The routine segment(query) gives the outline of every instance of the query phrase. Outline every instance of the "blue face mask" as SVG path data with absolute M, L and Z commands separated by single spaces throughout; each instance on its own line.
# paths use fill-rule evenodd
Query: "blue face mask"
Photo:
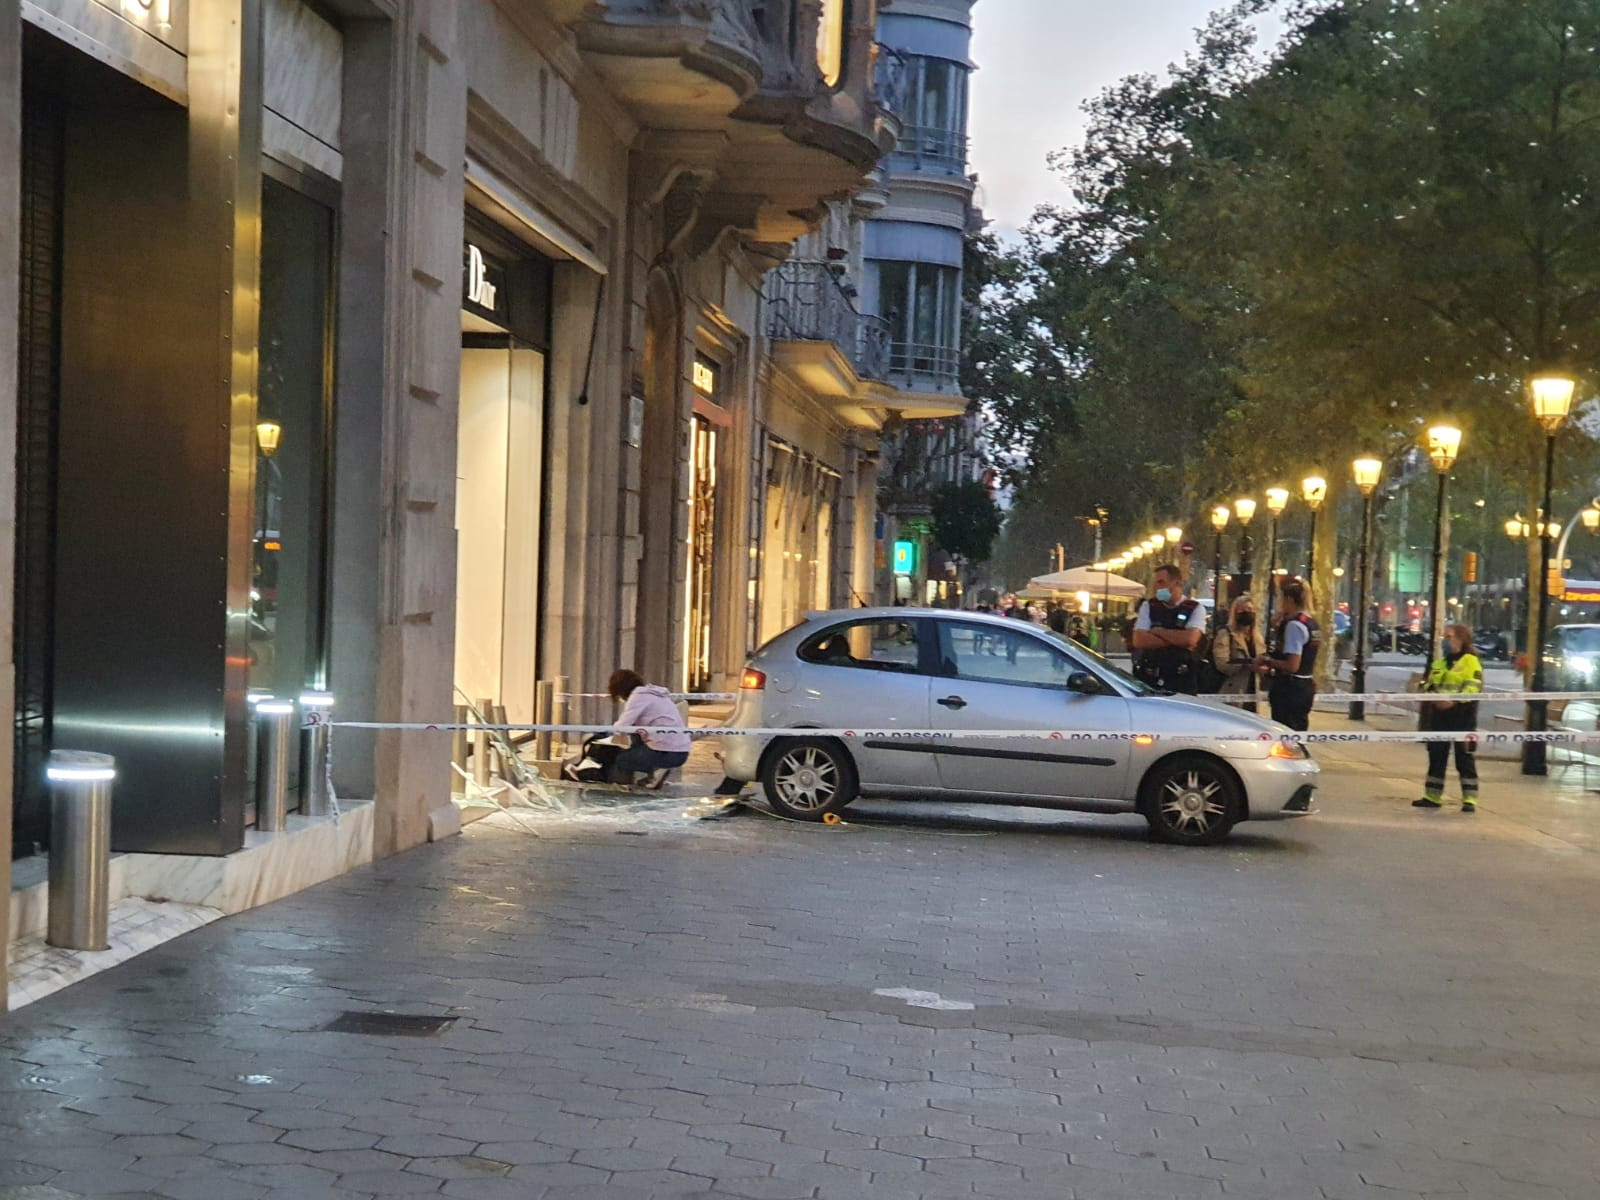
M 1157 600 L 1163 603 L 1169 603 L 1172 599 L 1172 593 L 1170 589 L 1163 587 L 1156 590 L 1156 596 Z

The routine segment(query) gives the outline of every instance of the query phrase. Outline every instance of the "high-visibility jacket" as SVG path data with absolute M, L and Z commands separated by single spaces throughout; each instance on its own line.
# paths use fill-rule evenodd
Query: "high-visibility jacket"
M 1478 694 L 1482 692 L 1483 675 L 1481 662 L 1473 652 L 1467 650 L 1453 660 L 1441 658 L 1434 661 L 1428 675 L 1427 688 L 1429 692 L 1449 694 Z

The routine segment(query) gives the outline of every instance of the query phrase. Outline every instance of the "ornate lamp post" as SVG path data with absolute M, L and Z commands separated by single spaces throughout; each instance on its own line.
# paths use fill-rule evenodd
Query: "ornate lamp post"
M 1257 503 L 1252 497 L 1241 497 L 1234 501 L 1234 512 L 1240 524 L 1240 540 L 1237 579 L 1234 588 L 1229 590 L 1235 595 L 1243 593 L 1251 589 L 1253 565 L 1253 547 L 1249 528 L 1255 514 Z
M 1369 593 L 1371 582 L 1371 549 L 1373 518 L 1372 498 L 1382 475 L 1383 464 L 1378 458 L 1364 457 L 1355 460 L 1352 465 L 1353 480 L 1363 496 L 1362 527 L 1357 564 L 1359 609 L 1357 614 L 1355 654 L 1352 687 L 1355 693 L 1364 694 L 1366 690 L 1366 655 L 1368 643 Z M 1352 720 L 1365 720 L 1365 701 L 1350 701 L 1348 716 Z
M 1531 612 L 1527 651 L 1533 661 L 1531 688 L 1536 693 L 1545 691 L 1546 683 L 1543 646 L 1549 597 L 1549 567 L 1552 547 L 1550 529 L 1556 433 L 1570 412 L 1576 388 L 1576 378 L 1562 372 L 1548 371 L 1536 375 L 1529 380 L 1528 388 L 1534 415 L 1544 428 L 1546 437 L 1543 485 L 1543 505 L 1540 515 L 1540 545 L 1536 618 Z M 1529 740 L 1523 744 L 1522 774 L 1542 776 L 1547 773 L 1545 742 Z M 1547 701 L 1536 700 L 1528 703 L 1525 724 L 1528 732 L 1543 733 L 1548 727 Z
M 1213 560 L 1213 607 L 1212 615 L 1213 633 L 1218 628 L 1221 618 L 1220 602 L 1222 563 L 1222 545 L 1223 533 L 1230 519 L 1230 510 L 1225 506 L 1217 506 L 1211 512 L 1211 523 L 1215 531 L 1215 546 Z
M 1280 487 L 1266 488 L 1266 504 L 1269 514 L 1268 532 L 1269 536 L 1269 570 L 1266 601 L 1266 616 L 1269 629 L 1271 625 L 1275 599 L 1277 566 L 1277 538 L 1278 520 L 1288 504 L 1290 495 L 1287 489 Z
M 1301 495 L 1311 514 L 1307 553 L 1307 578 L 1313 578 L 1315 569 L 1315 546 L 1318 514 L 1327 494 L 1327 480 L 1319 475 L 1311 475 L 1301 481 Z
M 1432 584 L 1429 622 L 1429 670 L 1434 656 L 1439 653 L 1440 628 L 1444 603 L 1443 548 L 1443 528 L 1446 510 L 1449 474 L 1458 456 L 1462 435 L 1460 428 L 1442 423 L 1428 428 L 1426 436 L 1427 451 L 1436 471 L 1438 482 L 1432 558 Z

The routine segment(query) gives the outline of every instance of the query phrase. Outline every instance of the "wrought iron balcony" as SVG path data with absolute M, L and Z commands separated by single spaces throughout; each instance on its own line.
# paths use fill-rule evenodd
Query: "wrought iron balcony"
M 932 381 L 940 390 L 957 388 L 959 380 L 960 351 L 953 347 L 913 342 L 895 341 L 890 346 L 889 372 L 891 377 L 906 376 L 918 385 Z
M 784 263 L 769 276 L 770 337 L 778 341 L 830 342 L 837 346 L 850 362 L 860 379 L 882 381 L 888 377 L 891 356 L 888 325 L 882 319 L 861 313 L 829 264 L 803 261 Z

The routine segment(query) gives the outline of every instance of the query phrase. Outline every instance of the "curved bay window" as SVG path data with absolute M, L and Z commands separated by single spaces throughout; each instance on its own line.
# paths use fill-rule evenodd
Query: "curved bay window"
M 904 126 L 893 153 L 898 160 L 912 159 L 918 166 L 935 165 L 959 172 L 965 169 L 967 157 L 968 83 L 969 69 L 964 63 L 930 56 L 899 54 L 896 66 L 895 97 Z
M 890 325 L 890 374 L 925 376 L 953 385 L 959 370 L 959 318 L 961 299 L 961 270 L 955 267 L 917 262 L 878 261 L 878 310 Z

